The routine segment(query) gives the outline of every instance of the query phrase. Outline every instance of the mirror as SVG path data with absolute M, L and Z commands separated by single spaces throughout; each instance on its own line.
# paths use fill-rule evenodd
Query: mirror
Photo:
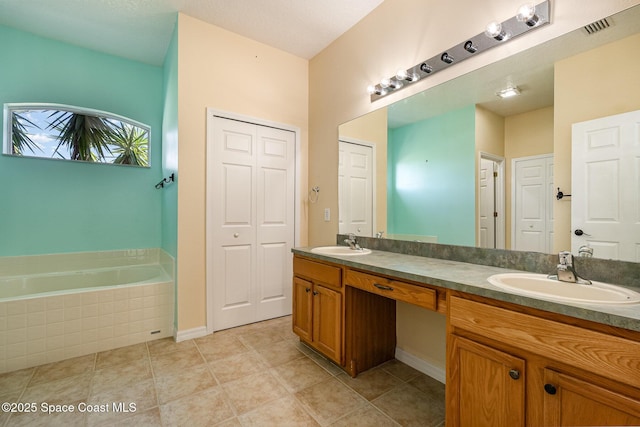
M 535 232 L 542 237 L 532 241 L 514 239 L 518 234 L 518 212 L 512 212 L 512 198 L 518 198 L 520 181 L 514 179 L 521 165 L 513 159 L 532 160 L 540 168 L 547 171 L 543 185 L 548 218 L 553 218 L 553 210 L 570 209 L 569 197 L 557 201 L 555 185 L 562 179 L 552 177 L 554 157 L 559 161 L 557 127 L 562 118 L 555 101 L 565 75 L 558 81 L 556 69 L 569 58 L 608 47 L 611 42 L 627 39 L 640 33 L 640 5 L 606 18 L 608 27 L 590 34 L 582 28 L 357 118 L 339 126 L 340 149 L 339 182 L 339 232 L 373 236 L 382 230 L 385 237 L 460 245 L 492 247 L 555 253 L 553 227 L 570 243 L 570 226 L 550 219 Z M 493 223 L 492 215 L 481 216 L 485 193 L 489 193 L 499 215 L 493 230 L 485 222 Z M 482 185 L 481 172 L 492 175 L 494 167 L 503 180 L 494 191 Z M 509 86 L 518 86 L 521 96 L 500 100 L 495 93 Z M 361 174 L 368 169 L 376 171 L 369 176 Z M 569 162 L 571 153 L 562 154 Z M 598 79 L 608 78 L 602 72 Z M 597 114 L 590 119 L 608 115 Z M 566 195 L 571 188 L 563 188 Z

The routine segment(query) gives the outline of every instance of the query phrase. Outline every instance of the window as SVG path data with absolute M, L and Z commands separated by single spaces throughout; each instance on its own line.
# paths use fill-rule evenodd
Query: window
M 4 154 L 16 156 L 47 158 L 113 164 L 149 167 L 149 148 L 150 128 L 145 125 L 111 113 L 89 109 L 55 104 L 5 104 L 4 113 L 5 133 Z

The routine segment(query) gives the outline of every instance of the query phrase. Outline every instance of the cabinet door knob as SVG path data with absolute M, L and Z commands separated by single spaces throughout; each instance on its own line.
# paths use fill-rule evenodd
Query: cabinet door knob
M 315 291 L 313 291 L 313 295 L 315 296 L 319 294 L 319 292 Z
M 512 379 L 517 380 L 519 379 L 521 375 L 519 370 L 515 369 L 511 369 L 509 372 L 509 375 Z
M 234 238 L 238 238 L 239 237 L 239 233 L 234 233 L 233 236 Z
M 544 385 L 544 389 L 548 394 L 553 395 L 557 394 L 557 390 L 555 386 L 551 384 L 546 384 Z
M 305 292 L 307 293 L 311 291 L 311 289 L 309 288 L 305 288 Z

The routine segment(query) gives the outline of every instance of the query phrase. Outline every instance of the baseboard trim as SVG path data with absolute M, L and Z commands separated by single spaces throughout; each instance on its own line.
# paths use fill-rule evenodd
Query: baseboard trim
M 444 384 L 446 381 L 446 374 L 444 369 L 429 362 L 403 350 L 403 349 L 396 347 L 395 352 L 395 358 L 400 361 L 429 376 Z
M 199 327 L 181 331 L 175 331 L 174 338 L 176 342 L 187 341 L 185 340 L 193 339 L 205 336 L 208 334 L 206 326 Z

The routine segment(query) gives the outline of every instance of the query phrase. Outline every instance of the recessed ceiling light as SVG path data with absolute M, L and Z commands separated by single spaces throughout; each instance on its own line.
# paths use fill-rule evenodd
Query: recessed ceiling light
M 520 91 L 518 87 L 514 86 L 515 87 L 509 87 L 500 91 L 496 93 L 497 96 L 501 98 L 507 98 L 515 96 L 520 95 Z

